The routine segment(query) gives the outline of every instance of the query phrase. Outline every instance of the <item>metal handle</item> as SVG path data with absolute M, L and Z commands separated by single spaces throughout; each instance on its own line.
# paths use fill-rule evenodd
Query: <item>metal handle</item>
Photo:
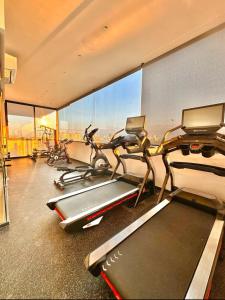
M 183 125 L 178 125 L 180 126 L 177 126 L 167 131 L 166 132 L 163 137 L 161 141 L 160 145 L 164 143 L 165 142 L 167 137 L 168 137 L 168 135 L 177 130 L 183 127 L 181 126 Z
M 114 134 L 111 139 L 110 142 L 114 139 L 116 135 L 124 130 L 125 129 L 121 129 L 115 133 Z

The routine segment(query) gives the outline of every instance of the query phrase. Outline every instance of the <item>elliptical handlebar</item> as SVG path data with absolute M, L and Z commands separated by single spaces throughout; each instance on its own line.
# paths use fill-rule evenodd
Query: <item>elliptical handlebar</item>
M 118 130 L 116 133 L 114 133 L 110 140 L 110 142 L 112 142 L 116 135 L 122 132 L 123 131 L 125 130 L 123 129 Z
M 83 140 L 84 140 L 86 145 L 90 145 L 89 144 L 93 145 L 93 137 L 96 133 L 98 130 L 98 128 L 95 128 L 89 132 L 87 131 L 91 128 L 92 124 L 90 124 L 85 130 L 84 137 L 83 135 Z

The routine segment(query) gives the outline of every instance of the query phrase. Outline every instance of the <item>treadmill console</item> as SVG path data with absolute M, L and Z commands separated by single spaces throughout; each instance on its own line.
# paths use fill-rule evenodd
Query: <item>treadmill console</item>
M 183 111 L 182 118 L 182 128 L 187 134 L 196 135 L 202 135 L 216 132 L 223 126 L 224 122 L 224 103 L 223 103 L 212 105 L 200 107 L 188 109 L 184 109 Z
M 190 153 L 195 154 L 202 154 L 202 156 L 207 158 L 212 157 L 215 153 L 215 148 L 214 146 L 206 145 L 199 143 L 191 143 L 189 144 L 184 144 L 179 147 L 183 155 L 186 156 L 190 154 Z
M 137 143 L 132 145 L 128 143 L 126 147 L 125 147 L 128 153 L 138 153 L 143 152 L 143 151 L 145 148 L 150 146 L 150 142 L 148 138 L 147 137 L 147 133 L 145 129 L 144 130 L 145 120 L 145 116 L 138 116 L 136 117 L 128 117 L 127 120 L 125 130 L 128 135 L 129 136 L 126 137 L 135 135 L 137 140 Z
M 128 134 L 136 134 L 140 133 L 144 130 L 145 120 L 145 116 L 139 116 L 135 117 L 128 117 L 127 120 L 125 130 Z

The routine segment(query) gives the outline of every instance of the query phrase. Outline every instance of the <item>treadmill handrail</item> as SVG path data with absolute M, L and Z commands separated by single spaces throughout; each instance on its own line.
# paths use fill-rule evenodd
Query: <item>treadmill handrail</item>
M 107 241 L 95 250 L 88 255 L 85 259 L 85 265 L 87 269 L 90 269 L 96 264 L 109 252 L 129 236 L 132 234 L 151 218 L 155 215 L 166 206 L 170 203 L 170 200 L 165 199 L 150 210 L 138 219 L 124 229 L 109 240 Z
M 173 128 L 166 131 L 160 143 L 160 145 L 164 144 L 165 143 L 167 138 L 168 138 L 169 134 L 170 134 L 175 131 L 182 128 L 182 125 L 178 125 L 180 126 L 177 126 Z
M 225 168 L 220 167 L 216 166 L 209 165 L 196 163 L 185 162 L 181 162 L 173 161 L 175 162 L 171 162 L 170 165 L 171 167 L 179 169 L 189 169 L 198 170 L 200 171 L 212 173 L 219 176 L 224 177 L 225 177 Z
M 47 207 L 48 205 L 51 209 L 50 205 L 51 207 L 54 203 L 58 203 L 57 202 L 71 197 L 88 191 L 105 185 L 110 184 L 117 181 L 117 179 L 112 179 L 98 184 L 97 185 L 93 185 L 91 186 L 80 190 L 74 191 L 70 193 L 65 194 L 51 199 L 47 202 Z
M 184 299 L 204 299 L 211 273 L 213 266 L 223 234 L 224 221 L 217 218 L 214 224 L 209 237 L 198 265 L 186 295 Z

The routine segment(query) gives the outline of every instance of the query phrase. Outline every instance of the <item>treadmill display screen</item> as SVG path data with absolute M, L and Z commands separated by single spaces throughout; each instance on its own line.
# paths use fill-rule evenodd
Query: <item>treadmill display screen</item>
M 142 131 L 144 128 L 145 120 L 145 116 L 140 116 L 136 117 L 131 117 L 127 118 L 126 127 L 126 132 L 131 132 Z
M 183 110 L 183 114 L 182 121 L 183 130 L 190 133 L 195 133 L 197 134 L 202 133 L 202 134 L 210 132 L 215 132 L 219 129 L 220 129 L 222 124 L 224 121 L 224 104 L 222 103 L 223 104 L 219 104 L 202 107 L 195 108 L 191 109 L 187 109 Z

